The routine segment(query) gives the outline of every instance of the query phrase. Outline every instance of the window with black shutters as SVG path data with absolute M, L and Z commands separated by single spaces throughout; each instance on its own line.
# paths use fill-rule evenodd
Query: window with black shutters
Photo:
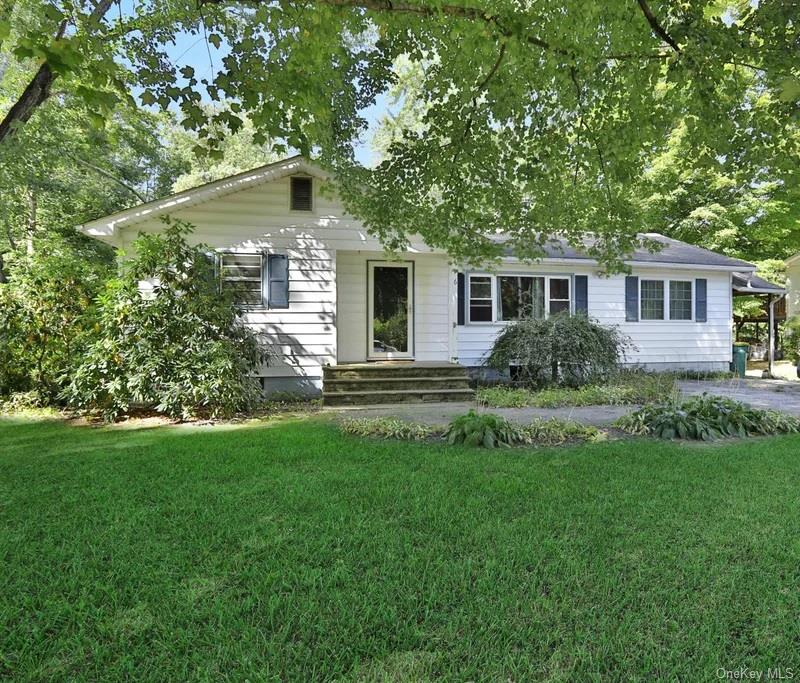
M 235 304 L 247 308 L 258 308 L 265 307 L 271 309 L 289 308 L 289 258 L 282 254 L 220 252 L 217 257 L 219 281 L 222 291 L 230 293 Z
M 290 209 L 293 211 L 312 211 L 313 207 L 313 183 L 312 178 L 301 176 L 293 176 L 290 180 Z

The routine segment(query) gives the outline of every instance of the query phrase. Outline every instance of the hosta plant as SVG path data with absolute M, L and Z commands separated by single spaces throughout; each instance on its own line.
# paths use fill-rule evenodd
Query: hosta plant
M 454 419 L 449 425 L 444 435 L 448 443 L 491 448 L 511 446 L 525 442 L 525 437 L 521 429 L 517 427 L 504 418 L 495 414 L 485 413 L 480 414 L 471 409 L 469 412 Z
M 427 439 L 436 434 L 436 430 L 433 426 L 410 422 L 393 418 L 377 417 L 375 418 L 360 418 L 344 420 L 340 425 L 341 432 L 355 436 L 388 439 L 395 439 L 409 441 L 421 441 Z
M 650 435 L 665 439 L 691 439 L 709 441 L 727 437 L 741 437 L 800 432 L 800 419 L 774 411 L 757 409 L 733 399 L 705 394 L 682 401 L 674 401 L 646 406 L 617 420 L 615 426 L 631 434 Z

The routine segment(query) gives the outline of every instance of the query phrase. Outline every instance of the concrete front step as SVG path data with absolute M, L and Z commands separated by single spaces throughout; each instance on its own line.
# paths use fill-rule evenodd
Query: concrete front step
M 432 390 L 420 389 L 407 389 L 405 390 L 361 391 L 323 393 L 323 405 L 329 406 L 364 405 L 392 403 L 446 402 L 466 402 L 474 399 L 474 392 L 470 389 L 436 389 Z
M 395 377 L 390 373 L 376 377 L 370 377 L 335 379 L 324 379 L 324 389 L 326 393 L 377 391 L 392 391 L 414 389 L 431 390 L 449 390 L 453 389 L 470 390 L 470 380 L 466 375 L 460 376 L 425 377 Z
M 352 365 L 328 366 L 323 367 L 323 380 L 386 378 L 402 378 L 423 377 L 427 378 L 442 377 L 468 378 L 465 367 L 454 364 L 442 364 L 420 365 L 416 364 L 402 365 L 364 364 Z

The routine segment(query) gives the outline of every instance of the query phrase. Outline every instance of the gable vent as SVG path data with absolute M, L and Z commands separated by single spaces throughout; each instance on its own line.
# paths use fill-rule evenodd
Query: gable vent
M 290 209 L 294 211 L 312 211 L 312 178 L 308 177 L 296 176 L 291 178 L 290 193 L 291 193 L 290 202 Z

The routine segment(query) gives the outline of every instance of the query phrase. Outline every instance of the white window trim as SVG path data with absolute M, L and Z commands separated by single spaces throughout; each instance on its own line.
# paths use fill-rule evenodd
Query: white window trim
M 496 301 L 497 289 L 496 276 L 489 273 L 482 273 L 476 272 L 474 273 L 469 273 L 467 279 L 465 308 L 466 306 L 466 322 L 472 325 L 491 325 L 495 324 L 496 314 Z M 471 304 L 472 300 L 471 291 L 472 278 L 489 278 L 491 295 L 490 305 L 491 309 L 491 321 L 472 321 L 471 316 Z M 477 300 L 484 301 L 487 299 L 483 298 Z
M 475 271 L 466 274 L 466 288 L 465 305 L 466 311 L 465 324 L 478 326 L 495 325 L 506 325 L 515 321 L 498 319 L 498 282 L 500 277 L 528 277 L 532 278 L 539 277 L 544 278 L 544 309 L 545 319 L 550 318 L 550 279 L 560 279 L 567 280 L 568 286 L 568 310 L 570 314 L 574 314 L 574 290 L 573 283 L 574 273 L 509 272 L 500 272 L 495 274 Z M 492 321 L 472 321 L 470 312 L 471 294 L 471 281 L 473 277 L 490 277 L 492 296 L 491 304 L 492 312 Z
M 696 314 L 695 305 L 695 281 L 691 278 L 669 278 L 647 277 L 640 277 L 639 284 L 639 322 L 660 324 L 667 323 L 682 323 L 686 324 L 696 322 L 695 318 Z M 642 303 L 643 299 L 642 294 L 643 289 L 642 283 L 646 281 L 655 281 L 663 283 L 664 310 L 664 317 L 660 319 L 647 319 L 642 316 Z M 670 286 L 672 282 L 689 282 L 691 291 L 690 295 L 691 317 L 688 319 L 677 318 L 675 319 L 671 318 L 670 301 Z

